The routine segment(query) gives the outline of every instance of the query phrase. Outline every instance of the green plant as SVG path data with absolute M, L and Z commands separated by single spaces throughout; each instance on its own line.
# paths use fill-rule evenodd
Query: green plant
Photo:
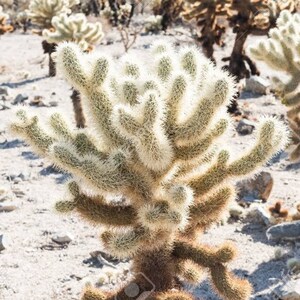
M 226 73 L 216 68 L 193 47 L 184 47 L 178 53 L 171 45 L 161 42 L 153 46 L 152 53 L 153 58 L 142 62 L 135 61 L 126 56 L 118 62 L 102 54 L 89 55 L 81 52 L 77 45 L 64 43 L 57 47 L 57 64 L 60 70 L 74 87 L 84 95 L 85 104 L 90 113 L 89 124 L 95 134 L 86 131 L 72 132 L 60 114 L 53 114 L 49 121 L 51 131 L 45 130 L 37 116 L 29 117 L 23 110 L 17 113 L 19 120 L 11 125 L 12 130 L 31 144 L 37 153 L 50 159 L 59 167 L 75 175 L 68 185 L 70 197 L 56 203 L 56 209 L 61 212 L 75 211 L 94 224 L 99 224 L 105 229 L 100 238 L 108 254 L 121 258 L 132 257 L 133 263 L 134 281 L 144 290 L 156 287 L 151 299 L 192 299 L 191 295 L 181 292 L 172 292 L 173 288 L 178 287 L 178 277 L 191 281 L 199 281 L 199 269 L 207 268 L 213 284 L 222 298 L 230 300 L 248 299 L 251 292 L 250 284 L 245 280 L 237 278 L 228 270 L 227 263 L 235 257 L 235 248 L 227 243 L 217 247 L 199 246 L 198 234 L 219 218 L 235 195 L 234 188 L 230 182 L 253 173 L 272 156 L 285 146 L 288 134 L 283 124 L 275 118 L 264 118 L 258 130 L 256 144 L 244 155 L 235 159 L 223 148 L 230 123 L 226 108 L 236 90 L 232 78 Z M 113 294 L 105 294 L 88 286 L 82 299 L 128 299 L 125 286 Z M 121 193 L 126 201 L 108 200 Z
M 269 31 L 269 40 L 260 42 L 257 46 L 249 48 L 253 57 L 264 62 L 274 69 L 286 73 L 290 78 L 286 80 L 282 79 L 277 76 L 272 77 L 273 82 L 277 91 L 278 96 L 282 99 L 282 103 L 289 108 L 288 115 L 290 126 L 293 132 L 290 158 L 295 161 L 300 160 L 300 93 L 298 88 L 300 87 L 300 67 L 299 63 L 300 53 L 300 18 L 298 14 L 292 14 L 288 11 L 283 11 L 277 21 L 277 27 Z

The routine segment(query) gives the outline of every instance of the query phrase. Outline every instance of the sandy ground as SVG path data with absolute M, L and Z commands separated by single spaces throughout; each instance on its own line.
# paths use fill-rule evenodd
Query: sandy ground
M 0 231 L 8 240 L 8 248 L 0 253 L 0 300 L 54 299 L 59 300 L 79 299 L 80 292 L 87 281 L 96 282 L 100 276 L 112 271 L 107 267 L 103 267 L 90 257 L 90 252 L 102 249 L 98 239 L 99 228 L 93 227 L 79 219 L 76 215 L 66 216 L 59 215 L 52 209 L 55 201 L 64 197 L 64 183 L 68 176 L 54 171 L 49 162 L 36 156 L 26 144 L 8 133 L 7 124 L 12 120 L 15 107 L 10 105 L 12 109 L 0 111 L 0 187 L 6 189 L 6 204 L 11 202 L 19 208 L 9 213 L 0 213 Z M 47 78 L 47 58 L 42 54 L 41 37 L 33 35 L 26 35 L 17 32 L 0 37 L 0 65 L 3 69 L 0 75 L 0 87 L 7 86 L 12 100 L 19 93 L 26 94 L 30 98 L 24 103 L 28 103 L 36 96 L 42 96 L 45 104 L 54 101 L 58 101 L 58 108 L 46 107 L 35 107 L 31 108 L 43 118 L 58 109 L 69 115 L 70 120 L 74 120 L 70 97 L 70 86 L 58 76 L 54 78 Z M 293 243 L 276 244 L 268 241 L 265 234 L 266 228 L 254 222 L 237 221 L 220 226 L 215 226 L 201 237 L 202 241 L 209 244 L 219 244 L 226 240 L 231 240 L 238 244 L 239 256 L 231 265 L 234 272 L 249 279 L 254 288 L 253 299 L 272 299 L 271 292 L 275 285 L 286 277 L 286 258 L 297 252 L 300 256 L 300 249 Z M 291 165 L 285 152 L 264 169 L 271 173 L 275 181 L 269 203 L 282 198 L 290 208 L 299 201 L 300 187 L 300 165 Z M 240 105 L 250 112 L 257 118 L 266 113 L 280 115 L 286 111 L 272 95 L 256 97 L 248 93 L 243 95 Z M 219 299 L 212 291 L 207 281 L 196 287 L 189 287 L 199 299 L 210 300 Z M 54 248 L 50 238 L 59 232 L 70 233 L 74 238 L 66 248 Z M 234 133 L 230 145 L 237 151 L 242 151 L 251 145 L 252 136 L 240 136 Z M 131 52 L 136 55 L 141 55 L 142 51 L 146 51 L 151 42 L 160 36 L 140 36 Z M 98 50 L 118 56 L 124 52 L 119 40 L 111 45 L 99 45 Z M 180 30 L 176 33 L 162 37 L 177 42 L 181 45 L 193 41 Z M 281 260 L 273 260 L 274 252 L 277 246 L 282 247 L 287 253 Z M 232 37 L 228 37 L 228 47 L 217 51 L 217 61 L 229 50 L 232 44 Z M 260 65 L 263 75 L 268 76 L 273 72 Z M 115 38 L 116 33 L 110 33 L 104 42 Z M 20 174 L 24 174 L 23 179 L 14 180 Z M 24 71 L 29 73 L 29 77 L 24 80 Z M 119 269 L 128 264 L 119 264 Z M 250 43 L 257 38 L 250 38 Z

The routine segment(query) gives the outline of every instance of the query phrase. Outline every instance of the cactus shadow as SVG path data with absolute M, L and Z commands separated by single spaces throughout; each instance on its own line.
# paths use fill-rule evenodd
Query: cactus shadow
M 42 176 L 46 176 L 59 175 L 55 178 L 55 182 L 58 184 L 63 184 L 69 180 L 72 176 L 70 175 L 72 174 L 66 173 L 56 168 L 55 167 L 53 164 L 42 169 L 39 173 Z
M 256 93 L 244 91 L 242 92 L 241 93 L 239 99 L 239 100 L 254 99 L 260 98 L 262 95 Z
M 104 265 L 96 258 L 90 257 L 92 258 L 90 258 L 83 260 L 83 263 L 87 265 L 88 267 L 95 268 L 103 268 Z
M 300 162 L 296 163 L 292 163 L 287 165 L 285 169 L 286 171 L 295 170 L 299 170 L 300 168 Z
M 19 82 L 10 83 L 10 82 L 0 84 L 0 88 L 2 86 L 6 86 L 10 88 L 17 88 L 24 85 L 32 83 L 48 78 L 48 76 L 44 75 L 46 76 L 42 76 L 31 79 L 24 80 Z
M 39 156 L 34 153 L 30 151 L 23 151 L 21 154 L 21 156 L 25 158 L 27 160 L 36 160 L 40 158 Z
M 0 144 L 0 149 L 9 149 L 16 148 L 20 147 L 25 146 L 25 142 L 21 140 L 17 139 L 15 139 L 11 141 L 7 141 L 7 140 L 1 143 Z
M 285 280 L 284 270 L 286 269 L 284 262 L 279 260 L 269 260 L 271 261 L 264 262 L 258 265 L 256 269 L 248 276 L 248 280 L 249 280 L 253 287 L 253 294 L 259 293 L 262 296 L 255 296 L 255 299 L 269 299 L 265 297 L 273 292 L 271 287 Z
M 247 235 L 251 236 L 251 237 L 254 242 L 258 242 L 263 243 L 269 245 L 273 243 L 269 241 L 266 235 L 266 228 L 263 224 L 257 223 L 253 223 L 246 221 L 242 229 L 241 233 Z
M 186 287 L 185 286 L 185 290 L 195 296 L 195 299 L 204 300 L 221 300 L 221 298 L 215 293 L 211 284 L 209 280 L 208 279 L 204 279 L 200 284 L 195 287 L 190 287 L 192 288 Z

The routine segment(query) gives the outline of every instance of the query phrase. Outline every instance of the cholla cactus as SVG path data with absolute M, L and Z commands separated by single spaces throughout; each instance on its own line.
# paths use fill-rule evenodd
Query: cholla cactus
M 100 43 L 104 35 L 102 30 L 102 26 L 100 22 L 94 23 L 88 22 L 84 14 L 78 13 L 80 14 L 73 14 L 69 16 L 65 14 L 53 17 L 51 23 L 54 30 L 49 30 L 47 29 L 43 30 L 42 35 L 44 36 L 48 43 L 55 43 L 57 44 L 63 41 L 70 41 L 74 42 L 79 45 L 81 49 L 85 51 Z
M 28 12 L 28 15 L 32 23 L 37 25 L 42 28 L 51 28 L 52 26 L 51 21 L 54 16 L 57 16 L 63 13 L 67 14 L 71 13 L 71 7 L 79 3 L 79 0 L 33 0 L 30 4 Z
M 130 25 L 131 19 L 133 15 L 136 4 L 136 0 L 131 0 L 129 4 L 125 1 L 112 0 L 110 1 L 104 1 L 104 5 L 103 9 L 101 13 L 105 18 L 109 19 L 111 23 L 115 26 L 120 25 L 124 25 L 128 27 Z
M 157 0 L 159 1 L 154 1 L 152 5 L 153 9 L 155 15 L 161 15 L 162 17 L 162 29 L 165 30 L 174 22 L 178 19 L 183 10 L 184 2 L 183 0 Z
M 214 44 L 221 46 L 225 45 L 224 44 L 222 36 L 225 31 L 225 25 L 221 23 L 223 19 L 224 22 L 224 16 L 226 16 L 227 11 L 226 6 L 229 2 L 229 0 L 206 0 L 202 1 L 194 0 L 188 0 L 192 4 L 186 6 L 184 11 L 183 16 L 186 20 L 191 20 L 195 19 L 197 22 L 197 26 L 201 27 L 201 31 L 197 39 L 201 43 L 203 47 L 204 52 L 205 56 L 214 60 L 213 56 L 214 50 L 213 48 Z
M 251 288 L 247 281 L 236 278 L 227 268 L 227 263 L 235 257 L 234 247 L 227 243 L 215 248 L 197 245 L 198 233 L 217 220 L 236 194 L 230 180 L 243 177 L 255 171 L 286 144 L 288 135 L 284 126 L 274 118 L 264 118 L 258 130 L 256 144 L 245 154 L 237 158 L 224 148 L 225 138 L 231 124 L 225 109 L 235 92 L 232 78 L 226 73 L 217 69 L 193 47 L 184 47 L 177 53 L 171 45 L 161 42 L 152 47 L 152 59 L 140 62 L 127 55 L 119 62 L 100 54 L 83 54 L 77 45 L 64 43 L 57 47 L 57 63 L 60 70 L 72 85 L 84 95 L 85 104 L 84 108 L 90 111 L 90 131 L 72 132 L 59 114 L 52 115 L 49 122 L 51 132 L 40 126 L 38 116 L 31 118 L 23 110 L 18 113 L 19 120 L 10 127 L 17 134 L 25 138 L 39 154 L 48 157 L 59 167 L 75 175 L 68 185 L 69 198 L 57 203 L 56 207 L 59 212 L 75 211 L 95 224 L 102 225 L 105 230 L 100 237 L 107 252 L 119 258 L 132 257 L 136 284 L 144 290 L 156 288 L 150 299 L 193 299 L 192 295 L 174 291 L 173 287 L 178 287 L 178 277 L 195 283 L 199 281 L 200 269 L 207 268 L 213 284 L 222 298 L 230 300 L 242 300 L 250 298 Z M 83 296 L 84 300 L 109 299 L 128 299 L 126 286 L 114 294 L 108 295 L 88 287 Z M 112 198 L 121 194 L 126 201 L 118 202 Z
M 74 42 L 80 46 L 83 51 L 89 51 L 93 49 L 94 45 L 99 44 L 102 39 L 104 35 L 102 30 L 102 26 L 100 22 L 94 23 L 87 22 L 85 15 L 80 13 L 68 16 L 66 14 L 62 14 L 53 18 L 51 23 L 55 31 L 46 29 L 43 31 L 43 35 L 46 39 L 48 45 L 54 44 L 56 45 L 64 41 L 70 41 Z M 78 91 L 74 90 L 71 97 L 75 114 L 76 124 L 78 128 L 85 128 L 85 118 L 82 111 L 80 95 Z M 49 61 L 51 61 L 51 52 L 50 54 Z
M 24 33 L 26 33 L 28 28 L 30 25 L 30 21 L 28 15 L 26 11 L 22 11 L 18 13 L 16 17 L 16 21 L 17 25 L 21 27 L 22 28 Z
M 30 0 L 0 0 L 0 4 L 5 10 L 6 11 L 13 12 L 11 11 L 19 12 L 28 8 Z
M 228 20 L 233 28 L 233 32 L 236 33 L 234 46 L 230 57 L 223 58 L 223 61 L 229 61 L 228 70 L 239 80 L 246 77 L 247 79 L 251 75 L 259 75 L 259 72 L 255 64 L 244 52 L 244 45 L 249 34 L 257 32 L 267 32 L 269 25 L 269 18 L 270 8 L 267 0 L 245 0 L 241 1 L 237 0 L 230 0 L 231 4 L 228 8 Z
M 300 6 L 300 1 L 298 0 L 276 0 L 278 1 L 269 0 L 268 3 L 268 4 L 270 8 L 270 27 L 272 28 L 276 26 L 276 21 L 280 14 L 283 10 L 287 10 L 293 13 L 299 10 Z
M 288 115 L 291 127 L 294 133 L 292 140 L 293 142 L 291 154 L 291 160 L 300 160 L 300 94 L 299 90 L 300 84 L 300 67 L 299 63 L 300 55 L 300 16 L 297 14 L 292 14 L 288 11 L 283 11 L 277 21 L 277 27 L 269 31 L 269 40 L 260 42 L 258 46 L 250 48 L 250 51 L 253 57 L 263 61 L 276 70 L 284 72 L 289 75 L 290 78 L 286 81 L 276 76 L 273 77 L 273 81 L 276 89 L 284 104 L 290 108 Z
M 162 30 L 162 16 L 158 15 L 154 16 L 155 15 L 152 15 L 145 19 L 145 31 L 148 32 L 156 33 Z
M 12 26 L 8 24 L 9 16 L 9 15 L 3 12 L 3 9 L 1 5 L 0 8 L 0 35 L 4 34 L 8 32 L 13 31 L 13 27 Z

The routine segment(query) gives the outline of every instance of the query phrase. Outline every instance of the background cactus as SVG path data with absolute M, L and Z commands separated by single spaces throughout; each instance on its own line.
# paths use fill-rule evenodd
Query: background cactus
M 154 1 L 153 4 L 153 11 L 155 15 L 161 15 L 162 17 L 162 29 L 165 30 L 174 22 L 178 19 L 180 15 L 183 10 L 184 2 L 183 0 L 160 0 L 158 1 Z
M 55 17 L 54 16 L 51 23 L 55 31 L 45 29 L 42 34 L 45 38 L 48 45 L 56 45 L 64 41 L 71 41 L 76 43 L 84 51 L 88 51 L 92 50 L 95 45 L 99 44 L 102 39 L 104 35 L 102 30 L 102 26 L 100 22 L 94 23 L 88 22 L 84 14 L 75 14 L 69 16 L 65 14 L 60 15 Z M 80 93 L 74 89 L 71 97 L 75 114 L 76 124 L 78 128 L 84 128 L 86 123 L 81 104 Z M 52 52 L 50 50 L 49 60 L 54 65 L 51 55 Z
M 3 8 L 4 7 L 0 6 L 0 35 L 1 35 L 8 32 L 13 31 L 13 27 L 9 24 L 8 25 L 9 15 L 3 12 Z
M 71 7 L 80 2 L 77 0 L 32 0 L 29 6 L 28 12 L 28 16 L 31 20 L 32 23 L 38 26 L 43 29 L 48 28 L 48 29 L 52 27 L 51 19 L 55 16 L 57 16 L 63 13 L 67 14 L 71 14 Z
M 119 0 L 106 0 L 108 1 L 103 1 L 102 15 L 108 19 L 114 27 L 120 25 L 129 27 L 131 20 L 132 16 L 133 16 L 136 5 L 137 4 L 135 0 L 128 1 L 124 0 L 123 1 Z
M 198 269 L 207 268 L 213 284 L 223 299 L 237 300 L 248 299 L 252 289 L 247 281 L 236 278 L 227 268 L 227 263 L 235 257 L 234 247 L 227 243 L 215 248 L 198 245 L 198 234 L 219 218 L 227 205 L 236 196 L 231 181 L 249 175 L 285 146 L 288 135 L 285 127 L 275 118 L 263 118 L 258 130 L 256 144 L 245 154 L 237 158 L 226 149 L 225 138 L 230 126 L 230 121 L 225 109 L 235 92 L 232 78 L 226 73 L 216 68 L 194 48 L 187 47 L 175 52 L 171 45 L 162 42 L 153 46 L 151 59 L 139 62 L 127 56 L 118 61 L 100 54 L 83 54 L 77 45 L 64 43 L 57 47 L 57 62 L 59 69 L 73 86 L 85 96 L 84 108 L 90 112 L 89 127 L 93 131 L 83 130 L 75 133 L 69 129 L 62 116 L 55 114 L 49 119 L 50 131 L 40 125 L 38 117 L 30 117 L 23 111 L 17 113 L 19 120 L 11 125 L 13 131 L 27 140 L 40 155 L 48 157 L 59 167 L 73 174 L 73 179 L 68 183 L 69 198 L 57 203 L 56 208 L 60 212 L 76 211 L 83 217 L 104 228 L 101 239 L 107 252 L 119 258 L 132 257 L 136 283 L 145 290 L 155 287 L 154 299 L 173 299 L 174 294 L 180 299 L 193 299 L 191 295 L 170 290 L 178 286 L 178 276 L 189 281 L 199 280 Z M 88 287 L 82 299 L 114 299 L 114 295 L 108 295 Z M 121 299 L 127 299 L 126 286 L 115 293 Z M 121 193 L 125 201 L 108 200 Z
M 273 76 L 273 81 L 278 94 L 281 98 L 283 103 L 289 108 L 288 115 L 290 126 L 293 131 L 292 142 L 291 159 L 298 161 L 300 158 L 300 94 L 299 90 L 300 82 L 300 67 L 299 63 L 300 53 L 300 16 L 297 14 L 292 14 L 288 11 L 283 11 L 277 21 L 277 27 L 269 31 L 269 40 L 260 42 L 256 47 L 251 47 L 250 51 L 253 57 L 266 63 L 277 71 L 281 71 L 289 75 L 289 79 L 285 81 L 277 76 Z
M 213 46 L 216 44 L 223 47 L 224 43 L 222 37 L 225 31 L 224 16 L 226 17 L 227 12 L 226 5 L 230 2 L 227 0 L 209 0 L 201 1 L 191 0 L 187 2 L 192 3 L 186 6 L 184 11 L 183 16 L 186 20 L 190 20 L 195 19 L 197 22 L 197 26 L 202 28 L 199 33 L 197 39 L 202 45 L 205 56 L 214 60 L 213 56 L 214 50 Z
M 230 57 L 224 58 L 223 61 L 229 61 L 228 69 L 230 73 L 236 76 L 238 80 L 249 77 L 252 75 L 259 75 L 259 71 L 253 61 L 245 54 L 244 47 L 247 38 L 249 34 L 260 35 L 265 34 L 273 27 L 278 16 L 282 8 L 285 7 L 292 11 L 296 11 L 298 0 L 294 0 L 287 1 L 283 0 L 275 1 L 276 3 L 272 0 L 247 0 L 243 1 L 235 0 L 231 0 L 231 4 L 228 8 L 228 19 L 233 30 L 236 34 L 235 43 Z
M 55 43 L 57 44 L 63 41 L 70 41 L 74 42 L 79 45 L 82 50 L 86 51 L 90 49 L 95 45 L 99 44 L 102 39 L 104 35 L 102 30 L 102 26 L 100 22 L 94 23 L 88 22 L 84 14 L 78 13 L 80 14 L 73 14 L 69 16 L 66 14 L 61 14 L 58 16 L 53 17 L 51 22 L 52 26 L 51 30 L 45 29 L 42 33 L 48 43 Z

